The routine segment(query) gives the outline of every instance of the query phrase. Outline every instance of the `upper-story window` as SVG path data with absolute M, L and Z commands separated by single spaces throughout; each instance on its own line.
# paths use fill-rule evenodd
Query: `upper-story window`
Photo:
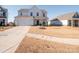
M 1 13 L 0 11 L 0 16 L 4 16 L 2 11 Z
M 0 12 L 2 10 L 1 6 L 0 8 Z
M 43 17 L 45 17 L 45 13 L 43 13 Z
M 37 11 L 37 16 L 39 16 L 39 13 Z
M 1 12 L 1 7 L 0 10 Z
M 33 13 L 31 11 L 30 16 L 33 16 Z
M 5 12 L 3 12 L 3 16 L 6 16 Z
M 3 14 L 0 14 L 0 16 L 3 16 Z
M 20 16 L 22 16 L 22 12 L 21 11 Z

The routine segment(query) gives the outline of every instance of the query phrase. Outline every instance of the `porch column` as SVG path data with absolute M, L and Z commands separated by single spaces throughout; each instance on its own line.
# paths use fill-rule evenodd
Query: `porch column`
M 74 22 L 75 21 L 71 20 L 71 26 L 74 26 Z
M 35 25 L 35 20 L 33 20 L 33 25 Z
M 79 19 L 78 21 L 78 28 L 79 26 Z

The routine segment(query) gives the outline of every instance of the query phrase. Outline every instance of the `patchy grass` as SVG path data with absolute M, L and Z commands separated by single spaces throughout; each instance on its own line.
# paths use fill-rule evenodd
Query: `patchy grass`
M 3 31 L 11 28 L 15 26 L 0 26 L 0 31 Z
M 44 27 L 47 29 L 41 29 L 37 26 L 32 26 L 29 31 L 31 33 L 41 34 L 48 35 L 56 37 L 65 38 L 75 38 L 79 39 L 79 28 L 78 27 L 74 27 L 64 26 L 52 26 Z
M 69 52 L 67 53 L 71 52 L 69 53 L 75 52 L 79 52 L 79 46 L 73 45 L 69 45 L 61 43 L 58 43 L 50 41 L 43 40 L 30 37 L 25 37 L 21 43 L 18 47 L 15 52 L 18 53 L 63 53 L 61 52 L 65 53 Z

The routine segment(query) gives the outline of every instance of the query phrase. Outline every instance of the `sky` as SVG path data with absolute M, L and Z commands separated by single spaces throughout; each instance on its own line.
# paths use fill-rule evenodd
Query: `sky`
M 37 5 L 37 7 L 41 9 L 45 9 L 46 10 L 48 14 L 47 15 L 49 19 L 50 20 L 56 17 L 57 16 L 62 15 L 66 13 L 73 12 L 79 12 L 79 5 Z M 17 17 L 18 14 L 18 10 L 22 8 L 24 8 L 28 9 L 32 8 L 33 5 L 3 5 L 3 7 L 8 9 L 8 20 L 9 22 L 14 21 L 16 15 Z

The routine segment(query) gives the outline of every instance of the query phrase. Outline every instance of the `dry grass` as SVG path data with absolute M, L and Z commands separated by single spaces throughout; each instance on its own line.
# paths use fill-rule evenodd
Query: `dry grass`
M 0 31 L 2 31 L 12 28 L 14 26 L 0 26 Z
M 79 28 L 77 27 L 73 27 L 63 26 L 59 26 L 55 27 L 57 26 L 50 26 L 45 28 L 47 29 L 40 29 L 40 28 L 36 26 L 32 26 L 30 30 L 28 31 L 31 33 L 35 33 L 39 34 L 50 35 L 55 37 L 66 38 L 78 38 L 79 40 Z
M 61 43 L 58 43 L 50 41 L 43 40 L 30 37 L 25 37 L 19 46 L 16 50 L 15 52 L 18 53 L 53 53 L 51 52 L 55 53 L 59 53 L 58 52 L 62 53 L 63 51 L 63 53 L 66 52 L 67 53 L 68 52 L 72 52 L 70 53 L 75 52 L 79 52 L 79 46 L 73 45 L 69 45 Z

